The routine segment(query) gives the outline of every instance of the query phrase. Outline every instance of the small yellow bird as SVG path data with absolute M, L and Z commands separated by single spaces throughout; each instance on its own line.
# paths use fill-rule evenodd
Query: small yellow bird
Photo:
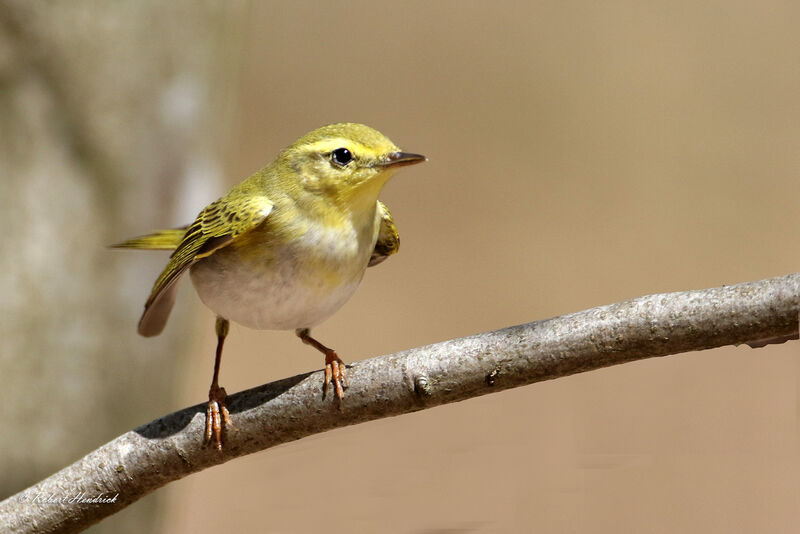
M 254 329 L 295 330 L 297 337 L 325 354 L 324 398 L 332 382 L 340 408 L 346 383 L 345 366 L 337 353 L 310 336 L 310 329 L 336 312 L 355 292 L 368 266 L 376 265 L 399 250 L 399 236 L 388 208 L 378 200 L 378 194 L 397 168 L 426 161 L 425 156 L 403 152 L 380 132 L 359 123 L 342 123 L 325 126 L 306 134 L 279 154 L 276 160 L 248 178 L 201 211 L 193 224 L 177 229 L 160 231 L 113 245 L 122 248 L 174 250 L 167 265 L 154 284 L 138 326 L 138 332 L 146 337 L 158 335 L 163 329 L 175 300 L 178 279 L 188 270 L 199 297 L 217 315 L 216 330 L 218 342 L 206 416 L 205 439 L 221 451 L 223 428 L 233 426 L 225 404 L 226 392 L 218 383 L 223 342 L 229 331 L 229 320 Z

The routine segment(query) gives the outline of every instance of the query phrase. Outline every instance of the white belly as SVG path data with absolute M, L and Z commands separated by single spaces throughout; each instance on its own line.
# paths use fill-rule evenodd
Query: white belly
M 344 237 L 341 232 L 319 231 L 311 230 L 296 242 L 278 250 L 248 251 L 246 255 L 231 247 L 226 247 L 199 261 L 191 268 L 191 278 L 201 300 L 216 314 L 248 327 L 258 329 L 284 330 L 313 327 L 331 316 L 351 297 L 361 281 L 374 245 L 374 238 L 371 247 L 360 244 L 355 232 Z

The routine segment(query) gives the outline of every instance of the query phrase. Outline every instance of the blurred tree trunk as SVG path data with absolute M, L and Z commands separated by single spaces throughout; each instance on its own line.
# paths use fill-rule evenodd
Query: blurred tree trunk
M 231 114 L 226 107 L 234 74 L 243 4 L 224 2 L 113 2 L 93 1 L 35 2 L 0 0 L 0 222 L 3 228 L 0 252 L 0 372 L 3 379 L 0 444 L 0 499 L 14 493 L 124 431 L 175 408 L 171 385 L 188 345 L 187 314 L 176 314 L 163 337 L 145 341 L 135 335 L 136 321 L 151 284 L 167 256 L 162 253 L 136 253 L 108 250 L 105 245 L 157 227 L 186 223 L 206 199 L 202 191 L 218 190 L 218 159 Z M 156 502 L 153 497 L 95 528 L 94 532 L 150 532 L 156 521 Z M 38 400 L 46 392 L 47 407 Z

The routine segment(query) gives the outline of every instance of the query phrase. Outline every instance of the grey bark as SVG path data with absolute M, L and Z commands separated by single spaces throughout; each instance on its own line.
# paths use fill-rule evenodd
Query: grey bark
M 228 432 L 224 451 L 220 454 L 202 443 L 205 405 L 193 406 L 161 418 L 118 437 L 45 480 L 0 503 L 0 517 L 10 533 L 75 532 L 114 513 L 165 484 L 214 465 L 327 430 L 381 418 L 408 413 L 511 388 L 640 359 L 745 343 L 755 346 L 797 338 L 800 307 L 800 273 L 760 281 L 709 289 L 647 296 L 550 319 L 448 341 L 359 362 L 349 367 L 349 387 L 341 413 L 332 399 L 320 399 L 322 372 L 299 375 L 229 396 L 229 404 L 236 430 Z M 75 496 L 113 500 L 106 503 L 68 502 Z
M 142 351 L 135 333 L 135 321 L 162 257 L 140 258 L 108 251 L 107 244 L 179 221 L 181 183 L 218 181 L 216 150 L 227 114 L 224 94 L 232 49 L 227 38 L 241 9 L 234 4 L 186 1 L 167 2 L 83 1 L 48 2 L 0 0 L 0 225 L 0 365 L 3 381 L 0 442 L 0 495 L 9 496 L 85 453 L 90 447 L 131 427 L 137 418 L 167 401 L 174 371 L 181 363 L 178 338 L 189 317 L 178 317 L 165 341 Z M 108 526 L 108 532 L 139 532 L 153 529 L 152 502 L 148 511 Z M 31 400 L 46 397 L 60 401 L 55 405 Z M 140 389 L 143 383 L 152 385 L 145 396 Z

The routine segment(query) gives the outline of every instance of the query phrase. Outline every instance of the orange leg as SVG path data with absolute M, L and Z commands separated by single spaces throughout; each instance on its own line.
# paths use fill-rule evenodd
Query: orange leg
M 222 430 L 226 427 L 235 428 L 231 421 L 229 412 L 225 404 L 227 394 L 225 389 L 219 386 L 218 381 L 222 352 L 224 341 L 229 331 L 229 321 L 221 317 L 217 317 L 216 324 L 217 344 L 213 378 L 209 392 L 209 400 L 206 412 L 205 433 L 205 441 L 210 442 L 213 436 L 216 450 L 222 451 Z
M 339 408 L 341 409 L 344 391 L 347 387 L 347 382 L 345 374 L 345 365 L 334 350 L 325 346 L 315 339 L 310 336 L 310 328 L 296 329 L 296 335 L 306 344 L 310 345 L 320 351 L 325 355 L 325 377 L 323 385 L 323 399 L 325 398 L 330 384 L 333 383 L 336 393 Z

